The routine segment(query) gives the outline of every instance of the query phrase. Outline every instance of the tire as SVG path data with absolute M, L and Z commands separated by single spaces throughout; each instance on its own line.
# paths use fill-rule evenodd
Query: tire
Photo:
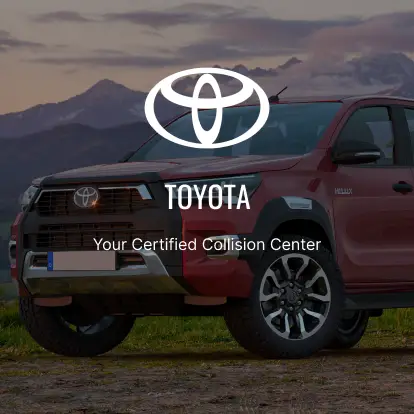
M 333 341 L 341 316 L 344 300 L 344 290 L 342 278 L 338 267 L 330 251 L 321 246 L 315 251 L 293 249 L 286 251 L 277 251 L 269 249 L 264 255 L 257 269 L 249 298 L 234 300 L 228 303 L 224 313 L 225 322 L 234 339 L 247 350 L 261 357 L 270 359 L 287 358 L 291 359 L 308 357 L 317 352 Z M 282 241 L 315 241 L 308 238 L 295 235 L 279 236 Z M 288 274 L 284 269 L 283 262 L 288 264 L 294 279 L 293 288 L 284 280 Z M 317 312 L 320 317 L 314 317 Z M 285 329 L 289 325 L 289 332 Z
M 23 297 L 19 299 L 19 305 L 20 315 L 26 328 L 31 336 L 40 346 L 49 351 L 63 356 L 72 357 L 91 357 L 103 354 L 111 350 L 121 343 L 127 337 L 133 326 L 135 318 L 128 316 L 112 316 L 100 318 L 95 323 L 88 326 L 78 326 L 76 331 L 72 330 L 69 323 L 62 317 L 63 311 L 68 307 L 62 308 L 42 307 L 34 304 L 31 298 Z
M 331 343 L 327 347 L 327 349 L 349 349 L 357 345 L 363 336 L 366 330 L 369 320 L 370 315 L 368 311 L 358 311 L 352 312 L 348 311 L 344 313 L 336 332 L 335 336 Z

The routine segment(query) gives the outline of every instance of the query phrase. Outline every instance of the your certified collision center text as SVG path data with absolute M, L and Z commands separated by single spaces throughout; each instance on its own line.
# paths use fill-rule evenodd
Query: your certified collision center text
M 179 250 L 197 250 L 198 244 L 206 251 L 220 250 L 251 251 L 265 251 L 267 246 L 276 251 L 283 250 L 281 251 L 302 250 L 313 251 L 319 249 L 321 241 L 311 241 L 307 240 L 293 241 L 284 241 L 278 238 L 271 239 L 268 244 L 263 241 L 229 239 L 221 240 L 215 240 L 208 238 L 201 241 L 196 239 L 189 241 L 180 241 L 176 238 L 167 238 L 154 241 L 144 241 L 139 238 L 133 239 L 131 245 L 126 241 L 112 241 L 93 238 L 97 251 L 119 251 L 130 250 L 130 246 L 134 250 L 138 251 L 142 249 L 147 250 L 162 250 L 166 251 Z

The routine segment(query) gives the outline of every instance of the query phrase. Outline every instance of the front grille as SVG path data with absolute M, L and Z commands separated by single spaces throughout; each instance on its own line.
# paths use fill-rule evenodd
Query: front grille
M 97 204 L 92 208 L 80 208 L 74 204 L 73 199 L 75 190 L 71 189 L 65 190 L 52 191 L 44 190 L 41 194 L 35 205 L 35 209 L 40 216 L 66 216 L 107 215 L 130 214 L 152 206 L 154 205 L 152 200 L 147 200 L 142 198 L 137 188 L 133 187 L 121 187 L 117 188 L 99 188 L 100 198 Z
M 37 250 L 49 251 L 70 250 L 96 250 L 97 246 L 93 238 L 100 241 L 101 237 L 104 241 L 115 241 L 126 242 L 123 250 L 132 250 L 132 240 L 138 237 L 144 241 L 158 241 L 164 237 L 163 231 L 143 231 L 135 230 L 132 223 L 95 223 L 87 224 L 84 223 L 80 224 L 62 224 L 44 225 L 40 226 L 38 234 L 28 235 L 30 247 L 35 246 Z

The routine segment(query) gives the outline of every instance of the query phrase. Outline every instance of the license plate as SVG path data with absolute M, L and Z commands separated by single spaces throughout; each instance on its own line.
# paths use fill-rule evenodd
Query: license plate
M 95 271 L 116 270 L 116 251 L 79 251 L 77 252 L 48 252 L 48 264 L 47 269 L 50 271 Z

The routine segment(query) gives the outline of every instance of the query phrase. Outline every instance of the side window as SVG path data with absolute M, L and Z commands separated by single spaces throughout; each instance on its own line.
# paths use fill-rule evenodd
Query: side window
M 382 157 L 374 164 L 379 165 L 393 165 L 395 161 L 394 156 L 394 138 L 392 124 L 387 107 L 367 107 L 356 110 L 351 116 L 340 133 L 338 140 L 358 140 L 373 143 L 381 149 L 382 153 Z
M 405 108 L 405 113 L 411 138 L 411 144 L 414 151 L 414 109 Z

